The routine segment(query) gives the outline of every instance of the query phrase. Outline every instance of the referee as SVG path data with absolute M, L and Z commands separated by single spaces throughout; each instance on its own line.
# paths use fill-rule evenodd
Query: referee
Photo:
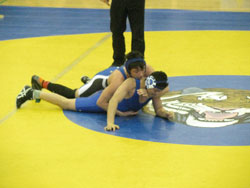
M 124 35 L 123 34 L 126 29 L 126 23 L 127 17 L 129 21 L 132 34 L 132 42 L 131 51 L 138 51 L 144 56 L 145 49 L 144 32 L 144 16 L 145 4 L 145 0 L 112 0 L 111 4 L 110 13 L 110 18 L 111 20 L 110 27 L 112 34 L 113 57 L 114 61 L 111 66 L 120 66 L 124 64 L 125 60 L 125 51 L 126 51 Z M 109 5 L 109 0 L 100 0 L 108 5 Z

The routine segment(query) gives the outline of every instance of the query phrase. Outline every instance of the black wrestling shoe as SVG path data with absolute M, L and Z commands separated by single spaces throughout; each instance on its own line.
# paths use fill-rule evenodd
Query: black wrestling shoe
M 39 76 L 35 75 L 33 75 L 31 79 L 31 81 L 32 89 L 41 90 L 42 89 L 42 85 L 41 87 L 42 83 L 39 81 L 41 80 Z
M 16 107 L 19 108 L 20 108 L 22 104 L 26 102 L 28 100 L 32 100 L 33 98 L 33 89 L 29 86 L 25 86 L 21 91 L 16 98 Z
M 81 81 L 85 84 L 87 84 L 91 79 L 87 76 L 82 76 Z

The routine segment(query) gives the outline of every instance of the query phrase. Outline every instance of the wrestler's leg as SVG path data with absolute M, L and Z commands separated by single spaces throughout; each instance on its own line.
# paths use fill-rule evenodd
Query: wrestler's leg
M 62 108 L 63 109 L 67 110 L 71 110 L 75 111 L 76 110 L 75 105 L 75 99 L 69 99 L 55 93 L 49 93 L 41 91 L 37 91 L 40 92 L 40 99 L 44 100 L 52 104 L 54 104 Z
M 36 75 L 33 75 L 31 81 L 33 90 L 34 89 L 41 90 L 43 88 L 48 90 L 54 93 L 56 93 L 67 98 L 72 99 L 76 97 L 76 89 L 72 89 L 60 84 L 58 84 L 47 81 Z
M 75 105 L 75 99 L 68 99 L 55 93 L 49 93 L 38 90 L 35 90 L 33 89 L 29 86 L 25 86 L 22 90 L 18 95 L 16 99 L 16 104 L 17 108 L 20 108 L 22 104 L 26 102 L 28 100 L 41 99 L 53 104 L 57 105 L 63 109 L 70 110 L 76 110 Z
M 76 91 L 76 97 L 87 97 L 93 94 L 98 91 L 102 90 L 107 87 L 107 80 L 111 73 L 120 67 L 110 67 L 106 69 L 97 73 L 89 82 L 80 88 Z
M 107 82 L 108 76 L 98 75 L 95 76 L 86 84 L 79 88 L 76 92 L 76 97 L 87 97 L 93 94 L 98 91 L 102 90 L 107 87 Z

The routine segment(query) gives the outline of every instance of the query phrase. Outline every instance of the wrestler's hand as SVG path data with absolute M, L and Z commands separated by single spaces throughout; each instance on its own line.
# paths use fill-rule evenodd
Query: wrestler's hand
M 119 126 L 114 124 L 109 124 L 103 129 L 106 131 L 115 131 L 116 129 L 119 130 Z
M 136 112 L 132 111 L 127 111 L 125 112 L 119 111 L 118 110 L 117 115 L 122 116 L 132 116 L 137 115 L 139 111 Z
M 167 111 L 167 116 L 168 120 L 173 121 L 175 113 L 174 115 L 174 112 L 170 111 L 168 113 Z
M 110 5 L 109 0 L 99 0 L 101 1 L 108 5 L 109 7 Z
M 137 93 L 139 96 L 148 97 L 148 93 L 146 89 L 139 89 L 138 88 Z

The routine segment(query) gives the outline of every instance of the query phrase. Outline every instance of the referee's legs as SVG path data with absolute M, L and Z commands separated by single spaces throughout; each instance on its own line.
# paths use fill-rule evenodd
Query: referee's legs
M 126 21 L 127 13 L 124 0 L 113 0 L 111 4 L 110 14 L 111 20 L 110 27 L 112 34 L 113 55 L 113 57 L 114 61 L 112 65 L 115 66 L 120 66 L 124 64 L 125 58 L 125 52 L 126 50 L 125 45 L 125 41 L 123 33 L 125 32 L 126 28 Z
M 131 2 L 130 3 L 128 7 L 128 16 L 132 33 L 132 51 L 138 51 L 142 53 L 144 56 L 145 49 L 144 30 L 144 20 L 145 4 L 145 0 L 135 0 L 137 1 L 131 0 L 127 0 Z

